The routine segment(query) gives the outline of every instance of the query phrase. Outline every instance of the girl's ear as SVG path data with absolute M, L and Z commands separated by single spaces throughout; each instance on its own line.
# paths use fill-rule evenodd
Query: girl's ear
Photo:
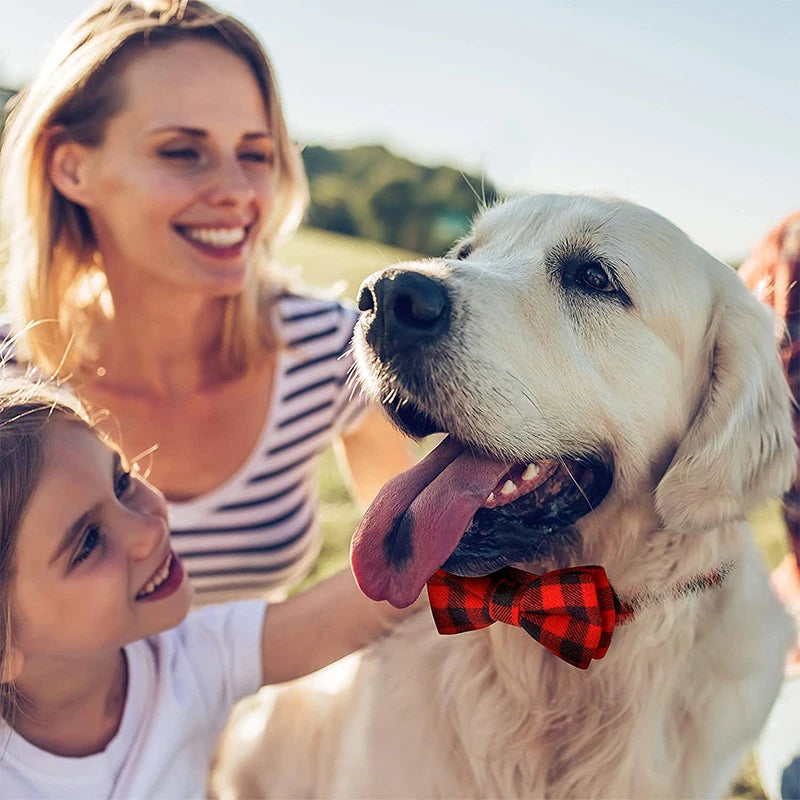
M 50 155 L 48 162 L 48 175 L 53 186 L 66 198 L 79 205 L 86 206 L 90 204 L 89 187 L 87 177 L 87 148 L 65 137 L 63 131 L 56 129 L 51 132 L 52 137 Z
M 2 659 L 2 664 L 0 668 L 0 684 L 5 683 L 11 683 L 19 677 L 22 671 L 24 663 L 24 657 L 22 652 L 12 646 L 4 655 Z

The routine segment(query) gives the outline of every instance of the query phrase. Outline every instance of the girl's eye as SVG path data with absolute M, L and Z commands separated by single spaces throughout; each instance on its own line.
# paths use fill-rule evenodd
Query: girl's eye
M 580 282 L 590 289 L 601 292 L 614 292 L 615 288 L 605 270 L 600 264 L 595 262 L 587 264 L 580 272 L 577 277 Z
M 123 497 L 131 486 L 133 480 L 129 471 L 122 471 L 117 477 L 115 481 L 115 486 L 114 486 L 116 497 L 119 498 Z
M 181 149 L 167 150 L 163 150 L 158 153 L 163 158 L 179 160 L 193 160 L 198 157 L 198 153 L 196 150 L 189 148 L 179 148 Z
M 81 545 L 72 562 L 72 566 L 74 567 L 88 559 L 101 543 L 102 539 L 102 534 L 98 525 L 91 525 L 87 530 L 83 538 Z

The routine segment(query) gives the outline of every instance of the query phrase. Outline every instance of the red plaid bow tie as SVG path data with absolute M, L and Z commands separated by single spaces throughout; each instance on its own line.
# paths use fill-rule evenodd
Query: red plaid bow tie
M 520 627 L 553 653 L 574 666 L 586 669 L 593 659 L 604 658 L 610 644 L 615 625 L 629 621 L 633 615 L 633 608 L 620 602 L 610 584 L 604 569 L 598 565 L 557 570 L 538 576 L 508 567 L 485 577 L 460 577 L 438 570 L 428 582 L 428 593 L 435 623 L 440 634 L 452 634 L 486 627 L 497 621 Z

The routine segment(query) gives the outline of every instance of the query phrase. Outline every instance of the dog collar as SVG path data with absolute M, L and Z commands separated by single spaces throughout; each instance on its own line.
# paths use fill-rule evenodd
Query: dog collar
M 671 600 L 678 600 L 720 586 L 735 567 L 735 562 L 724 562 L 713 569 L 661 591 L 645 589 L 634 593 L 626 600 L 621 600 L 609 583 L 605 570 L 599 566 L 573 567 L 537 575 L 509 567 L 484 577 L 461 577 L 439 570 L 428 580 L 428 594 L 435 623 L 440 634 L 452 634 L 484 628 L 497 621 L 522 628 L 551 652 L 576 667 L 586 669 L 592 660 L 604 657 L 610 645 L 615 627 L 632 622 L 640 611 Z

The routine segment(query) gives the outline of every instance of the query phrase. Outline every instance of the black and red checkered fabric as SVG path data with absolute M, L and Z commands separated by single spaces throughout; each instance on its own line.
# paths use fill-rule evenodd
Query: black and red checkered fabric
M 520 627 L 558 657 L 579 668 L 586 669 L 593 659 L 600 659 L 606 654 L 616 625 L 628 620 L 633 610 L 620 603 L 609 583 L 605 570 L 599 566 L 585 566 L 558 570 L 538 576 L 509 567 L 485 577 L 457 577 L 439 569 L 428 582 L 428 593 L 435 623 L 441 634 L 452 634 L 486 627 L 497 621 Z

